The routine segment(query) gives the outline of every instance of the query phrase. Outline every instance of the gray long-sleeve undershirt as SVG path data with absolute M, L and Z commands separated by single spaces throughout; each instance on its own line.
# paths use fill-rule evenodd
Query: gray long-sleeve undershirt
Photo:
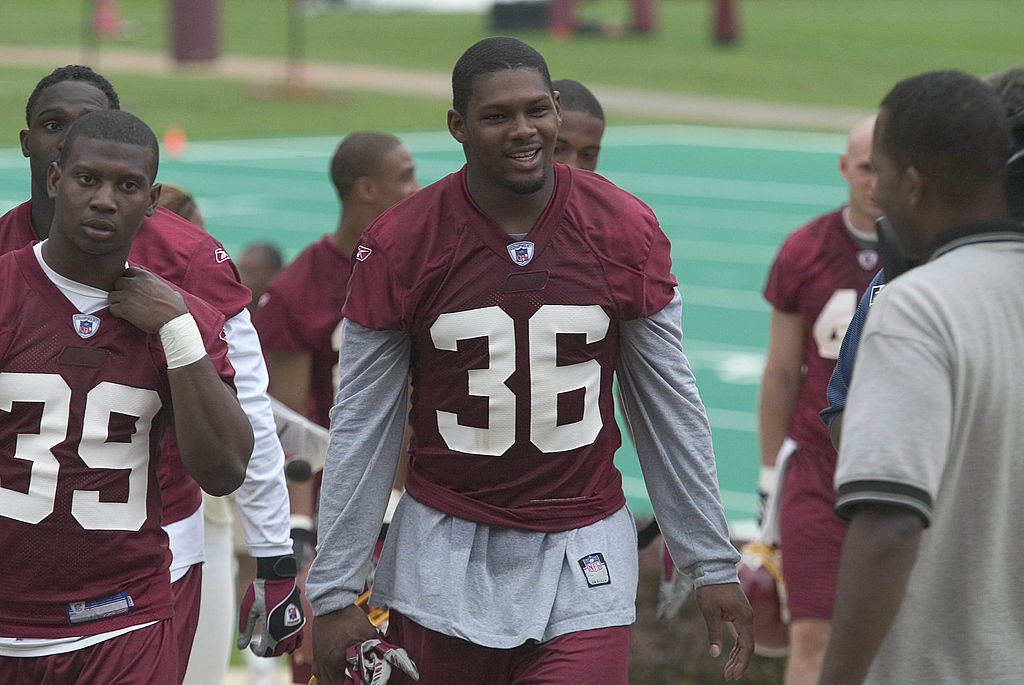
M 545 640 L 567 632 L 632 622 L 637 574 L 634 521 L 626 508 L 592 525 L 572 531 L 548 533 L 488 526 L 449 516 L 404 496 L 392 523 L 375 581 L 373 603 L 397 609 L 427 627 L 492 647 L 510 648 L 530 639 Z M 621 323 L 618 374 L 644 475 L 658 519 L 677 566 L 694 577 L 696 586 L 736 581 L 737 554 L 731 544 L 718 492 L 710 431 L 691 370 L 681 348 L 681 300 L 677 291 L 669 306 L 649 318 Z M 307 581 L 307 594 L 318 616 L 350 605 L 361 590 L 397 463 L 404 424 L 411 340 L 404 332 L 371 330 L 345 320 L 339 365 L 342 382 L 332 416 L 330 441 L 321 492 L 318 554 Z M 612 583 L 590 587 L 577 561 L 593 551 L 603 553 Z

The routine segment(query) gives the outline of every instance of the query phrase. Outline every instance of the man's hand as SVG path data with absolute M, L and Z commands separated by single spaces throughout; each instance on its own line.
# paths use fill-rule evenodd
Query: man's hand
M 170 287 L 167 283 L 149 272 L 129 266 L 114 283 L 114 288 L 109 294 L 109 310 L 112 315 L 126 320 L 141 330 L 155 334 L 167 322 L 188 312 L 181 295 Z
M 343 609 L 313 618 L 312 628 L 313 650 L 313 673 L 317 680 L 318 685 L 342 685 L 345 680 L 345 671 L 348 664 L 347 659 L 347 649 L 361 644 L 367 640 L 380 638 L 376 630 L 369 620 L 363 608 L 353 604 Z
M 731 651 L 724 670 L 726 680 L 734 680 L 740 677 L 747 667 L 754 648 L 753 612 L 738 583 L 705 585 L 696 590 L 696 601 L 707 625 L 709 641 L 709 652 L 712 657 L 718 657 L 722 650 L 722 623 L 730 623 L 736 635 L 736 641 Z
M 277 656 L 295 650 L 302 642 L 302 628 L 305 622 L 301 601 L 301 592 L 295 581 L 297 569 L 294 557 L 287 555 L 278 557 L 257 558 L 257 576 L 247 591 L 240 607 L 238 649 L 244 649 L 247 645 L 255 655 L 263 657 Z M 254 640 L 254 632 L 257 624 L 262 626 L 260 635 Z

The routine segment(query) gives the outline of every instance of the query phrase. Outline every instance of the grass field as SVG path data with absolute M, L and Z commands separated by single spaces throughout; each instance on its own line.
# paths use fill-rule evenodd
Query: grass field
M 523 34 L 550 60 L 552 71 L 602 83 L 802 102 L 873 105 L 884 88 L 899 77 L 930 68 L 955 66 L 978 73 L 1014 64 L 1020 57 L 1018 29 L 1024 20 L 1024 4 L 1011 0 L 737 0 L 741 39 L 734 48 L 718 48 L 708 39 L 712 2 L 705 0 L 660 0 L 660 31 L 652 38 L 629 38 L 617 41 L 579 39 L 566 43 L 554 42 L 541 32 Z M 459 13 L 434 14 L 337 11 L 305 17 L 306 55 L 314 59 L 419 67 L 447 72 L 464 47 L 488 33 L 487 15 Z M 223 48 L 228 53 L 285 55 L 288 0 L 221 0 Z M 82 14 L 67 7 L 84 3 L 59 3 L 34 0 L 5 0 L 0 43 L 66 44 L 81 41 Z M 129 44 L 155 49 L 167 45 L 167 3 L 148 0 L 119 0 L 123 16 L 135 22 L 137 36 Z M 622 0 L 595 0 L 580 9 L 581 15 L 625 19 L 626 9 Z
M 737 0 L 741 39 L 732 47 L 717 46 L 709 37 L 712 0 L 660 0 L 660 29 L 654 37 L 610 40 L 589 37 L 554 43 L 541 31 L 520 34 L 548 58 L 554 76 L 569 76 L 589 83 L 733 97 L 872 108 L 897 79 L 926 69 L 956 67 L 979 75 L 1020 62 L 1019 26 L 1024 25 L 1024 4 L 1014 0 Z M 196 139 L 291 134 L 326 134 L 369 127 L 405 131 L 432 130 L 443 122 L 444 101 L 410 97 L 388 97 L 352 92 L 343 105 L 312 101 L 251 100 L 242 84 L 208 79 L 186 71 L 163 78 L 132 77 L 114 67 L 106 69 L 130 104 L 160 130 L 169 123 L 180 123 Z M 410 67 L 447 73 L 464 47 L 490 33 L 487 14 L 336 11 L 303 17 L 306 38 L 304 52 L 309 59 Z M 83 45 L 83 10 L 88 0 L 73 3 L 33 0 L 4 0 L 0 24 L 0 45 Z M 221 0 L 220 33 L 225 54 L 286 55 L 288 0 Z M 168 42 L 167 1 L 119 0 L 122 16 L 132 22 L 134 38 L 115 45 L 142 50 L 164 49 Z M 45 70 L 0 68 L 0 132 L 17 129 L 27 92 Z M 592 0 L 579 11 L 588 18 L 625 18 L 622 0 Z M 613 123 L 637 123 L 638 119 L 612 118 Z M 107 42 L 90 55 L 102 58 Z

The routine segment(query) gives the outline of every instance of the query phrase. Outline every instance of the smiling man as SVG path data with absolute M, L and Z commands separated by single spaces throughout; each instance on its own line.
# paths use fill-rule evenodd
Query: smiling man
M 670 270 L 669 244 L 650 208 L 602 178 L 552 161 L 561 110 L 543 57 L 513 38 L 488 38 L 467 49 L 454 68 L 449 130 L 465 151 L 466 166 L 385 212 L 365 233 L 357 249 L 342 329 L 339 394 L 331 415 L 331 434 L 320 504 L 319 547 L 306 587 L 314 609 L 314 671 L 322 684 L 343 683 L 346 648 L 376 635 L 357 599 L 398 461 L 406 410 L 407 377 L 412 377 L 410 461 L 406 493 L 395 512 L 374 581 L 371 605 L 391 608 L 387 639 L 406 648 L 418 665 L 421 685 L 625 683 L 637 580 L 636 531 L 612 457 L 621 441 L 613 413 L 613 375 L 623 385 L 653 503 L 677 564 L 694 577 L 714 656 L 722 651 L 723 623 L 731 623 L 739 635 L 724 670 L 730 680 L 743 673 L 753 648 L 750 609 L 737 583 L 735 561 L 718 492 L 708 422 L 680 342 L 680 297 Z M 391 683 L 411 681 L 397 672 Z

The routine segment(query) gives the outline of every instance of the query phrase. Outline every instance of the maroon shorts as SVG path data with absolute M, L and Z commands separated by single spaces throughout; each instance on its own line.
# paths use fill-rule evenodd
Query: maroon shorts
M 430 630 L 391 610 L 387 639 L 406 649 L 418 667 L 420 679 L 416 685 L 562 685 L 581 683 L 589 685 L 628 685 L 629 626 L 618 626 L 565 634 L 542 643 L 530 642 L 512 649 L 489 648 Z M 389 685 L 413 685 L 414 681 L 402 674 L 391 678 Z
M 169 619 L 76 651 L 39 657 L 0 657 L 0 683 L 23 683 L 35 685 L 79 685 L 88 684 L 119 685 L 173 685 L 179 682 L 174 633 Z
M 174 616 L 170 621 L 173 627 L 177 643 L 177 651 L 178 677 L 176 681 L 179 685 L 184 679 L 199 618 L 202 583 L 202 564 L 198 563 L 191 566 L 185 575 L 171 585 L 174 608 Z
M 813 451 L 798 447 L 790 457 L 781 494 L 780 525 L 780 541 L 783 575 L 786 585 L 787 603 L 792 619 L 831 619 L 842 544 L 847 524 L 834 513 L 836 498 L 834 483 L 836 457 L 835 450 Z

